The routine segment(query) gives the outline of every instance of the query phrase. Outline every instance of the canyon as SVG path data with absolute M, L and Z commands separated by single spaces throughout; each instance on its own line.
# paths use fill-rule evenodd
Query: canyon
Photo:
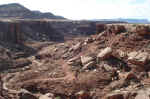
M 2 20 L 5 28 L 1 28 L 0 58 L 1 82 L 1 87 L 0 96 L 5 99 L 74 99 L 143 99 L 148 99 L 143 97 L 149 97 L 149 65 L 150 58 L 149 54 L 150 52 L 149 48 L 150 40 L 149 41 L 150 33 L 150 26 L 147 24 L 131 24 L 121 23 L 105 24 L 85 22 L 85 23 L 74 21 L 49 21 L 30 21 L 22 20 L 17 23 L 18 20 L 14 22 L 10 21 Z M 40 35 L 42 35 L 47 32 L 46 36 L 40 36 L 36 34 L 38 31 Z M 32 31 L 28 32 L 26 27 L 30 27 Z M 72 29 L 68 29 L 67 26 L 72 26 Z M 55 33 L 61 33 L 54 37 Z M 80 28 L 81 23 L 84 27 Z M 8 31 L 5 31 L 6 26 Z M 77 31 L 73 32 L 74 28 Z M 10 26 L 12 28 L 7 28 Z M 10 37 L 10 33 L 12 33 Z
M 4 12 L 0 17 L 0 99 L 149 99 L 150 93 L 150 24 L 130 24 L 125 22 L 101 21 L 95 21 L 79 20 L 81 21 L 70 20 L 52 15 L 54 17 L 47 17 L 40 12 L 38 17 L 33 16 L 33 12 L 17 4 L 12 4 L 11 7 L 8 5 L 0 6 L 0 12 Z M 11 10 L 14 11 L 14 15 L 10 16 L 7 10 Z M 2 10 L 7 7 L 6 12 Z M 15 8 L 18 6 L 16 10 L 9 8 Z

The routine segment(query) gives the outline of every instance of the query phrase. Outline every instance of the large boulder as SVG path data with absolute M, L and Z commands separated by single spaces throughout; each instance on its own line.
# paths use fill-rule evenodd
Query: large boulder
M 138 51 L 140 52 L 133 51 L 135 52 L 130 52 L 128 55 L 128 61 L 133 64 L 138 65 L 145 65 L 149 59 L 149 54 L 146 52 L 142 52 Z
M 99 33 L 96 38 L 96 40 L 100 40 L 102 37 L 103 36 L 107 33 L 105 31 L 100 33 Z
M 123 58 L 127 57 L 127 53 L 121 50 L 118 50 L 116 51 L 119 58 Z
M 108 47 L 104 49 L 97 55 L 98 59 L 106 59 L 110 57 L 113 51 L 112 48 Z
M 54 99 L 54 94 L 50 93 L 46 93 L 48 94 L 42 95 L 38 98 L 40 99 Z
M 113 67 L 109 66 L 111 65 L 105 64 L 104 63 L 103 68 L 104 70 L 108 72 L 113 71 Z
M 68 60 L 67 63 L 69 65 L 76 66 L 80 66 L 82 63 L 81 64 L 81 60 L 80 56 L 75 56 L 77 57 L 74 57 Z
M 81 49 L 82 47 L 82 43 L 80 42 L 70 48 L 69 51 L 69 52 L 72 51 L 77 51 Z
M 95 66 L 96 65 L 96 61 L 94 56 L 86 55 L 88 56 L 81 56 L 81 60 L 83 67 L 83 69 L 89 69 Z
M 92 61 L 84 65 L 82 69 L 84 70 L 94 68 L 96 64 L 96 62 L 94 61 Z
M 93 61 L 94 58 L 89 56 L 81 56 L 81 61 L 83 65 L 84 65 L 92 61 Z

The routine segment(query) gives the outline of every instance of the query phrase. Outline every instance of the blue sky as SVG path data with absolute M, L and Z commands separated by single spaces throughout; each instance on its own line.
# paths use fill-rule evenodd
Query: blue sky
M 57 15 L 60 15 L 70 19 L 100 19 L 119 18 L 140 18 L 138 19 L 146 18 L 150 20 L 150 0 L 0 0 L 0 4 L 17 3 L 19 3 L 32 10 L 39 10 L 43 12 L 51 12 Z

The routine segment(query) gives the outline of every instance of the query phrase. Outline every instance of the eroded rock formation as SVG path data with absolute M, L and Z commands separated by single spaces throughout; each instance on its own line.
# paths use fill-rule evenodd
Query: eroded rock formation
M 0 23 L 0 40 L 2 41 L 14 43 L 22 43 L 25 41 L 62 41 L 65 39 L 63 38 L 68 38 L 69 36 L 82 35 L 87 35 L 94 34 L 96 30 L 95 23 L 96 22 L 76 21 L 65 21 L 54 20 L 56 21 L 48 20 L 1 20 Z

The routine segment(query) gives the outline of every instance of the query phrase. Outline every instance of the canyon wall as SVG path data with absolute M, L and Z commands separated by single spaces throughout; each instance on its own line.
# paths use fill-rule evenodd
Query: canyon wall
M 22 35 L 21 37 L 20 31 L 19 24 L 18 22 L 4 21 L 1 21 L 0 24 L 0 41 L 11 42 L 15 43 L 20 42 L 17 40 L 21 39 Z
M 21 43 L 25 41 L 63 41 L 66 36 L 87 35 L 94 34 L 96 31 L 96 22 L 84 21 L 77 21 L 59 20 L 11 20 L 13 19 L 6 20 L 2 19 L 1 21 L 0 19 L 0 41 L 2 41 L 14 43 Z

